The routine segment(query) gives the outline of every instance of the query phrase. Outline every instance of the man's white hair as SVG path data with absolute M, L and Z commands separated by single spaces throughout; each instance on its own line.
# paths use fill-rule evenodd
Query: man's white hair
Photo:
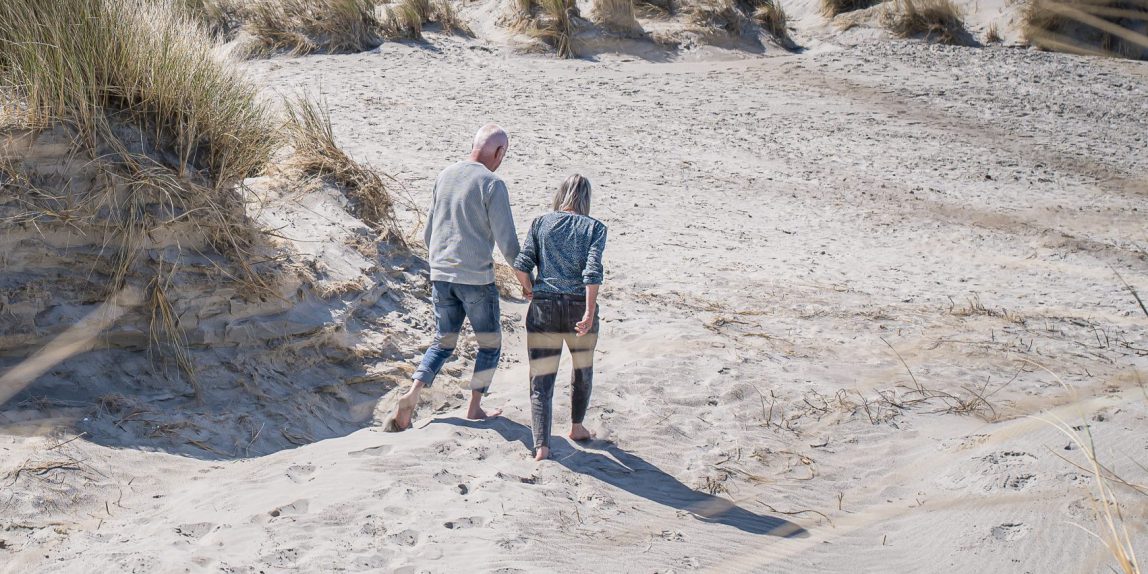
M 508 136 L 504 130 L 496 124 L 491 123 L 485 125 L 479 129 L 475 136 L 472 148 L 474 150 L 482 150 L 490 146 L 497 148 L 500 145 L 505 146 L 508 142 Z

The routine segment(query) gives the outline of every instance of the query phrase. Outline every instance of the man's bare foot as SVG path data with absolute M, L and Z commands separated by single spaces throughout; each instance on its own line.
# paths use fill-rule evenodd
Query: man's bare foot
M 544 446 L 542 447 L 538 447 L 536 450 L 535 461 L 541 461 L 549 458 L 549 448 Z
M 468 407 L 467 418 L 471 420 L 483 420 L 497 417 L 502 414 L 502 409 L 494 409 L 488 412 L 483 410 L 480 405 L 483 395 L 481 391 L 472 391 L 472 395 Z
M 479 407 L 475 406 L 468 409 L 467 417 L 465 418 L 472 420 L 483 420 L 495 418 L 502 414 L 502 409 L 493 409 L 490 411 L 485 411 Z
M 571 430 L 569 434 L 569 438 L 575 441 L 584 441 L 593 439 L 595 437 L 594 433 L 584 427 L 583 424 L 575 423 L 571 425 Z
M 393 431 L 401 431 L 409 429 L 412 425 L 412 419 L 413 413 L 418 403 L 418 396 L 422 386 L 421 384 L 417 383 L 409 391 L 400 398 L 398 405 L 393 417 Z

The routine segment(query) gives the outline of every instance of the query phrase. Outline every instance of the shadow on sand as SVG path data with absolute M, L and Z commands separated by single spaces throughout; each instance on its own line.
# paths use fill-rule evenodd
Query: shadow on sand
M 780 518 L 756 514 L 742 508 L 723 498 L 696 491 L 642 458 L 625 451 L 608 441 L 592 441 L 585 446 L 572 444 L 563 439 L 554 441 L 552 448 L 552 460 L 572 471 L 593 477 L 615 487 L 654 502 L 679 510 L 689 512 L 701 520 L 731 526 L 748 533 L 789 538 L 802 538 L 810 536 L 807 530 L 796 524 Z M 439 423 L 496 431 L 507 441 L 522 443 L 527 449 L 532 449 L 532 436 L 530 428 L 504 417 L 486 421 L 473 421 L 455 417 L 433 419 L 430 424 Z

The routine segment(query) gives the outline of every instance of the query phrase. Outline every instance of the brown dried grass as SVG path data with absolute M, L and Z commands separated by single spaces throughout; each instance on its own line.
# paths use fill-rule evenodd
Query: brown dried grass
M 301 96 L 287 101 L 286 110 L 288 118 L 287 128 L 294 150 L 290 164 L 305 176 L 326 179 L 339 186 L 350 202 L 353 214 L 381 233 L 386 240 L 402 244 L 404 240 L 395 219 L 393 198 L 382 178 L 377 172 L 356 161 L 340 148 L 335 141 L 328 110 L 322 104 Z
M 591 11 L 591 20 L 597 24 L 611 30 L 627 34 L 639 34 L 642 30 L 635 16 L 635 9 L 633 0 L 594 0 Z
M 840 14 L 868 8 L 879 4 L 882 0 L 821 0 L 821 13 L 828 18 L 832 18 Z
M 926 40 L 953 45 L 971 45 L 971 37 L 964 25 L 959 8 L 950 0 L 892 0 L 882 15 L 882 24 L 895 35 L 904 38 L 923 36 Z
M 1031 0 L 1026 6 L 1022 14 L 1022 34 L 1026 42 L 1041 49 L 1088 55 L 1111 56 L 1135 59 L 1148 59 L 1148 36 L 1145 32 L 1148 27 L 1148 0 Z

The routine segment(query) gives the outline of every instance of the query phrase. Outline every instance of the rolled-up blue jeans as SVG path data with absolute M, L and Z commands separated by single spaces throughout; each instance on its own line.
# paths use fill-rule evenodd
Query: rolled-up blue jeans
M 438 281 L 432 281 L 432 295 L 436 324 L 436 334 L 434 342 L 427 350 L 413 377 L 429 388 L 444 364 L 454 353 L 464 319 L 468 319 L 475 334 L 479 348 L 476 358 L 470 388 L 485 394 L 490 386 L 500 357 L 501 347 L 501 333 L 499 295 L 495 284 L 471 285 Z

